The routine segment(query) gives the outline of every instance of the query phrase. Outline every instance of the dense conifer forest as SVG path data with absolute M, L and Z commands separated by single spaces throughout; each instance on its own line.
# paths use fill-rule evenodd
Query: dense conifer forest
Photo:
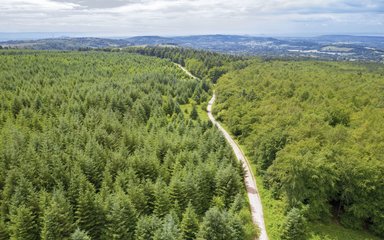
M 244 173 L 225 140 L 206 118 L 204 110 L 214 90 L 217 96 L 214 106 L 214 114 L 240 143 L 255 167 L 259 185 L 269 193 L 263 200 L 269 239 L 361 239 L 367 231 L 383 238 L 384 226 L 384 71 L 382 65 L 334 62 L 262 60 L 173 47 L 135 47 L 125 49 L 100 49 L 96 51 L 58 52 L 1 50 L 0 58 L 0 239 L 200 239 L 253 239 L 257 232 L 252 222 L 242 179 Z M 314 235 L 309 228 L 309 223 L 336 223 Z M 351 234 L 343 229 L 333 236 L 326 232 L 338 225 L 362 231 Z M 173 63 L 181 64 L 200 79 L 191 78 Z
M 250 160 L 255 163 L 257 172 L 262 178 L 264 187 L 271 191 L 274 199 L 279 201 L 286 216 L 286 220 L 275 218 L 276 222 L 266 222 L 270 229 L 279 232 L 272 239 L 305 239 L 309 237 L 305 230 L 305 221 L 336 221 L 347 228 L 368 230 L 384 237 L 384 69 L 382 65 L 368 64 L 357 64 L 334 62 L 255 60 L 253 64 L 242 70 L 230 72 L 219 79 L 217 89 L 217 103 L 214 107 L 214 113 L 226 126 L 246 149 Z
M 196 110 L 189 113 L 181 110 L 181 105 L 190 104 L 198 106 L 210 97 L 210 82 L 190 78 L 171 61 L 121 52 L 63 52 L 3 51 L 0 56 L 0 239 L 46 240 L 69 239 L 114 239 L 161 240 L 184 239 L 253 239 L 256 231 L 252 223 L 242 181 L 242 170 L 224 139 L 210 123 L 201 119 Z

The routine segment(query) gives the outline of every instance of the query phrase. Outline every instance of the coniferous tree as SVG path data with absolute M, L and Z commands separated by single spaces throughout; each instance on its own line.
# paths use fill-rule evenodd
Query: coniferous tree
M 163 223 L 161 227 L 156 231 L 154 236 L 154 240 L 179 240 L 180 238 L 180 232 L 177 224 L 175 221 L 175 220 L 171 214 L 168 214 L 163 221 Z
M 181 224 L 181 231 L 182 239 L 188 240 L 192 240 L 195 239 L 199 228 L 199 224 L 198 217 L 191 203 L 189 203 L 188 206 L 183 214 Z
M 47 208 L 45 209 L 43 217 L 43 223 L 41 236 L 42 240 L 49 240 L 64 239 L 62 240 L 68 239 L 73 231 L 74 227 L 72 215 L 72 211 L 71 207 L 69 203 L 66 199 L 62 191 L 60 190 L 55 191 L 51 200 Z
M 168 191 L 166 184 L 159 180 L 155 185 L 155 195 L 154 210 L 154 214 L 159 217 L 163 217 L 169 212 L 171 207 L 169 194 Z
M 77 221 L 77 226 L 81 229 L 87 232 L 93 240 L 101 239 L 105 224 L 105 215 L 103 207 L 100 201 L 97 197 L 94 191 L 93 187 L 88 187 L 81 192 L 79 196 L 78 203 L 75 214 Z
M 206 240 L 218 240 L 231 239 L 232 236 L 231 227 L 226 214 L 220 210 L 216 207 L 214 207 L 209 210 L 206 213 L 200 226 L 197 239 Z
M 190 118 L 194 120 L 197 120 L 199 116 L 197 110 L 196 105 L 193 105 L 192 108 L 190 115 Z
M 119 192 L 112 198 L 112 204 L 109 209 L 107 217 L 108 223 L 106 233 L 106 238 L 114 240 L 125 240 L 134 239 L 134 233 L 136 225 L 137 219 L 136 211 L 128 196 L 123 193 Z
M 137 225 L 135 231 L 135 240 L 153 240 L 155 232 L 159 229 L 161 228 L 161 219 L 155 216 L 141 216 L 138 220 Z
M 78 228 L 77 228 L 74 233 L 71 234 L 70 239 L 71 240 L 91 240 L 92 238 L 84 231 L 83 231 Z
M 307 225 L 306 220 L 301 210 L 297 208 L 292 208 L 288 213 L 287 215 L 286 222 L 283 228 L 283 230 L 281 234 L 281 239 L 284 240 L 302 240 L 307 239 L 306 237 Z
M 3 219 L 0 218 L 0 240 L 6 240 L 10 239 L 9 232 L 8 234 L 8 229 L 3 220 Z
M 11 235 L 11 240 L 25 239 L 26 240 L 35 240 L 39 239 L 40 235 L 38 221 L 35 211 L 34 213 L 31 208 L 22 205 L 13 210 L 11 214 L 11 223 L 10 227 Z

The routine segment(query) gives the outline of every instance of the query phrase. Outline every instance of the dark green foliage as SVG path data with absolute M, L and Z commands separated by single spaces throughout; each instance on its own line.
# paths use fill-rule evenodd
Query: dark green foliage
M 238 173 L 234 172 L 232 168 L 228 168 L 224 169 L 220 169 L 217 173 L 216 178 L 216 194 L 217 196 L 221 196 L 223 200 L 225 205 L 228 206 L 232 203 L 235 197 L 239 192 L 239 189 L 241 189 L 242 183 L 241 179 Z
M 227 221 L 226 216 L 217 208 L 215 207 L 207 211 L 199 230 L 198 237 L 197 239 L 214 240 L 219 240 L 230 239 L 231 233 L 230 229 L 227 223 L 225 222 Z
M 137 215 L 133 205 L 127 195 L 120 193 L 116 193 L 119 195 L 114 196 L 111 200 L 111 205 L 107 217 L 108 223 L 106 233 L 106 238 L 116 240 L 126 240 L 133 239 L 137 220 Z
M 186 67 L 191 73 L 200 78 L 208 77 L 214 84 L 219 77 L 223 74 L 228 71 L 228 64 L 245 58 L 243 57 L 229 55 L 225 55 L 217 53 L 191 49 L 183 48 L 171 47 L 129 47 L 123 51 L 138 53 L 144 55 L 154 56 L 168 59 L 174 62 Z
M 247 149 L 258 167 L 258 173 L 262 175 L 264 182 L 276 198 L 288 204 L 289 208 L 305 205 L 309 208 L 306 216 L 310 220 L 329 220 L 332 216 L 343 225 L 358 229 L 367 228 L 383 237 L 384 190 L 384 182 L 382 177 L 384 172 L 384 142 L 383 85 L 382 68 L 372 64 L 358 64 L 334 62 L 296 61 L 255 61 L 242 70 L 227 73 L 218 80 L 217 99 L 214 110 L 218 120 L 222 120 L 229 129 Z
M 8 240 L 10 238 L 9 235 L 7 227 L 2 219 L 0 219 L 0 240 Z
M 190 118 L 194 120 L 196 120 L 198 117 L 197 108 L 196 110 L 196 105 L 193 105 L 192 108 L 190 115 Z
M 334 127 L 339 124 L 341 124 L 347 127 L 349 126 L 350 122 L 350 117 L 348 113 L 344 110 L 340 109 L 334 109 L 329 112 L 326 120 L 330 123 L 328 124 Z
M 162 226 L 156 231 L 153 239 L 156 240 L 179 240 L 180 238 L 180 230 L 178 229 L 178 225 L 177 223 L 171 214 L 169 214 L 164 218 Z
M 71 235 L 70 240 L 91 240 L 91 237 L 89 236 L 88 235 L 85 231 L 81 231 L 80 229 L 76 229 L 74 233 L 72 234 Z
M 135 232 L 135 240 L 153 240 L 155 232 L 161 228 L 161 219 L 157 217 L 153 216 L 143 216 L 139 218 Z
M 44 240 L 68 239 L 72 233 L 74 229 L 73 219 L 71 214 L 72 210 L 70 205 L 64 196 L 61 190 L 55 192 L 52 198 L 49 202 L 48 207 L 44 211 L 43 219 L 43 223 L 41 237 Z
M 284 148 L 285 145 L 287 141 L 287 137 L 278 129 L 274 129 L 273 131 L 265 135 L 257 141 L 255 145 L 256 145 L 255 150 L 256 160 L 259 165 L 261 170 L 266 171 L 272 164 L 276 157 L 277 152 Z
M 189 202 L 188 206 L 183 214 L 181 224 L 181 233 L 182 239 L 188 240 L 192 240 L 196 238 L 196 235 L 198 231 L 199 226 L 199 222 L 193 206 Z
M 307 225 L 306 220 L 301 210 L 297 208 L 292 208 L 288 213 L 287 215 L 286 222 L 284 226 L 282 231 L 281 238 L 283 240 L 303 240 L 307 239 L 306 233 L 307 229 Z
M 195 218 L 200 220 L 213 205 L 213 198 L 224 199 L 228 204 L 222 208 L 229 208 L 234 196 L 244 188 L 238 181 L 240 174 L 230 148 L 217 130 L 204 122 L 191 120 L 196 117 L 187 115 L 180 110 L 180 105 L 196 103 L 194 113 L 208 100 L 210 88 L 209 81 L 190 78 L 176 65 L 166 60 L 120 52 L 54 52 L 4 51 L 0 58 L 0 239 L 90 239 L 163 239 L 180 238 L 182 217 L 189 202 L 195 210 L 196 216 L 191 215 L 189 226 L 195 233 Z M 198 52 L 194 55 L 185 55 L 178 56 L 183 65 L 185 59 L 198 59 L 201 74 L 206 74 L 211 67 L 226 65 L 231 58 L 215 54 Z M 228 171 L 228 178 L 223 175 L 223 170 Z M 228 187 L 223 183 L 226 178 L 229 182 Z
M 14 214 L 11 214 L 11 224 L 10 228 L 11 232 L 11 239 L 16 239 L 35 240 L 39 239 L 39 233 L 40 235 L 38 221 L 37 217 L 31 209 L 24 206 L 19 206 L 18 208 L 13 210 Z
M 87 232 L 93 240 L 102 239 L 103 229 L 106 223 L 106 218 L 103 207 L 100 200 L 96 198 L 93 187 L 89 187 L 80 192 L 78 200 L 77 208 L 76 209 L 75 214 L 77 221 L 77 226 L 81 229 Z

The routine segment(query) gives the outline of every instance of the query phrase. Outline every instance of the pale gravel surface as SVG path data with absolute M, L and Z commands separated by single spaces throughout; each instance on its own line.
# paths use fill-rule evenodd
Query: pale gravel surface
M 253 222 L 259 227 L 260 231 L 260 235 L 258 239 L 261 240 L 268 240 L 267 234 L 264 221 L 262 205 L 260 197 L 257 188 L 256 181 L 252 173 L 250 165 L 244 154 L 240 148 L 227 131 L 217 122 L 212 114 L 212 106 L 216 98 L 214 93 L 212 98 L 209 102 L 207 108 L 208 116 L 211 121 L 222 133 L 232 148 L 237 158 L 242 164 L 246 174 L 245 175 L 244 179 L 251 209 L 252 217 Z

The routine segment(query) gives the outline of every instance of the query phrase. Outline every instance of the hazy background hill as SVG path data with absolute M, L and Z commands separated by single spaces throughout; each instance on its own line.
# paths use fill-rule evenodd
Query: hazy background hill
M 240 55 L 255 55 L 267 57 L 311 58 L 354 61 L 361 60 L 365 61 L 384 62 L 384 37 L 378 36 L 327 35 L 315 37 L 268 37 L 252 36 L 230 35 L 205 35 L 166 37 L 156 36 L 141 36 L 125 38 L 112 38 L 78 37 L 74 34 L 63 33 L 47 34 L 42 33 L 12 34 L 0 33 L 1 47 L 22 48 L 44 50 L 70 50 L 104 48 L 123 48 L 131 46 L 154 45 L 187 47 L 225 53 Z

